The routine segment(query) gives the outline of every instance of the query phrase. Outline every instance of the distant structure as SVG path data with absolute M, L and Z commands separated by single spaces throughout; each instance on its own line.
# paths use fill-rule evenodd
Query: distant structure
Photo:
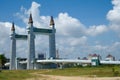
M 82 60 L 88 60 L 87 57 L 83 57 Z
M 55 35 L 56 31 L 54 21 L 52 15 L 51 18 L 50 23 L 50 27 L 49 29 L 37 28 L 33 26 L 33 23 L 32 14 L 30 14 L 28 23 L 27 32 L 28 32 L 27 35 L 20 35 L 15 33 L 15 30 L 14 23 L 12 24 L 11 33 L 11 37 L 10 35 L 11 39 L 11 49 L 10 64 L 10 70 L 18 69 L 16 67 L 17 64 L 15 63 L 17 62 L 16 59 L 16 40 L 23 39 L 28 40 L 28 52 L 27 56 L 28 54 L 27 59 L 27 69 L 34 69 L 35 57 L 35 36 L 36 32 L 38 34 L 42 34 L 46 35 L 46 33 L 49 37 L 49 58 L 56 59 L 56 50 L 55 39 Z
M 57 48 L 56 53 L 56 58 L 59 59 L 59 50 Z
M 88 60 L 91 60 L 91 65 L 94 66 L 98 66 L 100 64 L 101 56 L 95 53 L 93 54 L 89 54 L 88 56 Z
M 45 54 L 43 53 L 38 53 L 38 58 L 36 59 L 41 60 L 45 59 Z
M 108 61 L 115 61 L 115 57 L 110 54 L 107 55 L 105 60 Z
M 90 60 L 94 58 L 97 58 L 101 60 L 102 59 L 100 55 L 95 53 L 93 54 L 89 54 L 87 59 Z

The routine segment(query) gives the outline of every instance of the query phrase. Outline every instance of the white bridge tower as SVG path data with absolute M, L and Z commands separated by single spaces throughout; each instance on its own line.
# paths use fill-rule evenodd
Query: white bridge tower
M 10 65 L 10 69 L 12 70 L 17 69 L 16 66 L 16 60 L 17 62 L 16 57 L 16 39 L 19 40 L 19 39 L 23 39 L 28 40 L 28 47 L 27 66 L 26 68 L 29 69 L 34 69 L 36 59 L 35 61 L 35 36 L 36 32 L 38 34 L 47 34 L 49 37 L 49 58 L 56 59 L 56 49 L 55 40 L 55 36 L 56 30 L 54 24 L 55 26 L 53 18 L 51 15 L 50 26 L 50 28 L 49 29 L 39 28 L 34 27 L 33 24 L 32 14 L 30 14 L 29 21 L 28 20 L 28 25 L 27 29 L 28 33 L 27 35 L 20 35 L 15 33 L 15 31 L 14 22 L 11 29 L 12 34 L 11 32 L 11 50 Z

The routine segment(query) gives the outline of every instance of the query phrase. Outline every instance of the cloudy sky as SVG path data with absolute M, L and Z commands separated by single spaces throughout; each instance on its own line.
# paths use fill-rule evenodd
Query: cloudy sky
M 49 28 L 49 23 L 51 14 L 54 17 L 56 30 L 56 48 L 59 50 L 59 54 L 61 58 L 70 58 L 74 59 L 78 57 L 82 58 L 90 54 L 96 53 L 101 55 L 103 59 L 109 54 L 111 54 L 117 58 L 115 59 L 120 59 L 120 0 L 93 0 L 95 1 L 87 0 L 33 0 L 11 0 L 13 1 L 7 0 L 1 0 L 0 3 L 0 39 L 1 37 L 0 44 L 0 53 L 4 53 L 8 58 L 10 55 L 10 38 L 9 36 L 11 32 L 10 33 L 11 23 L 13 22 L 15 23 L 16 33 L 23 34 L 27 34 L 26 28 L 28 25 L 28 18 L 30 13 L 32 13 L 35 28 L 36 27 Z M 36 54 L 41 53 L 41 52 L 46 53 L 47 58 L 49 56 L 48 37 L 47 35 L 36 35 L 35 44 L 36 44 L 35 49 L 36 47 Z M 26 57 L 27 53 L 27 41 L 21 40 L 17 40 L 17 57 Z

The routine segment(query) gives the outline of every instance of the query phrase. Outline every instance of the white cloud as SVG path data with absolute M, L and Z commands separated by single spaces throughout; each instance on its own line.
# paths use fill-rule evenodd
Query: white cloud
M 85 28 L 83 24 L 77 19 L 70 16 L 69 15 L 68 13 L 59 13 L 58 17 L 54 19 L 56 20 L 55 21 L 57 32 L 58 34 L 64 36 L 70 36 L 79 37 L 83 35 L 84 33 Z
M 73 46 L 76 47 L 81 45 L 82 46 L 82 45 L 85 45 L 87 43 L 87 37 L 86 36 L 78 37 L 77 39 L 76 37 L 67 37 L 67 38 L 64 38 L 62 37 L 62 38 L 59 38 L 57 39 L 58 40 L 57 43 L 64 46 L 64 45 L 67 45 L 68 47 L 72 47 Z M 59 39 L 59 40 L 58 39 Z
M 112 22 L 118 23 L 120 20 L 120 0 L 113 0 L 112 3 L 114 5 L 112 10 L 109 11 L 107 15 L 108 20 L 110 20 Z
M 48 17 L 40 16 L 40 12 L 39 7 L 40 9 L 40 4 L 36 3 L 37 2 L 32 2 L 31 6 L 28 10 L 22 6 L 20 12 L 17 12 L 16 15 L 18 17 L 23 20 L 23 21 L 26 25 L 27 26 L 28 26 L 27 22 L 28 23 L 29 14 L 32 13 L 33 20 L 34 22 L 34 26 L 39 27 L 46 27 L 46 23 L 48 23 L 46 21 L 50 19 Z M 42 24 L 41 25 L 41 23 L 42 23 Z
M 92 36 L 96 36 L 103 33 L 107 31 L 108 28 L 104 25 L 92 26 L 88 27 L 90 28 L 85 28 L 87 27 L 83 24 L 76 18 L 71 17 L 68 13 L 60 13 L 59 12 L 58 17 L 55 18 L 55 25 L 57 30 L 57 34 L 59 35 L 68 36 L 80 37 L 86 35 Z M 28 8 L 28 10 L 23 7 L 22 8 L 21 12 L 22 12 L 20 16 L 20 13 L 17 13 L 17 14 L 21 19 L 22 17 L 22 19 L 25 23 L 27 25 L 26 23 L 28 22 L 28 17 L 27 18 L 26 15 L 27 12 L 27 16 L 29 16 L 30 11 L 31 12 L 33 17 L 34 25 L 36 27 L 41 27 L 48 28 L 49 26 L 49 24 L 50 16 L 40 16 L 40 12 L 39 7 L 40 9 L 40 4 L 36 3 L 37 2 L 32 2 L 32 4 L 30 8 L 29 10 Z
M 97 26 L 92 26 L 87 29 L 86 32 L 87 35 L 94 36 L 101 34 L 107 31 L 109 29 L 104 25 L 101 25 Z
M 120 0 L 112 0 L 112 4 L 114 5 L 112 10 L 109 11 L 107 15 L 107 18 L 110 22 L 110 28 L 115 31 L 119 33 L 120 36 Z
M 0 35 L 1 39 L 0 44 L 0 53 L 6 53 L 4 54 L 8 57 L 10 54 L 10 35 L 11 31 L 10 33 L 11 29 L 12 23 L 8 22 L 0 22 L 0 30 L 1 28 Z M 16 31 L 20 33 L 25 33 L 25 29 L 18 27 L 20 26 L 15 25 Z M 19 43 L 16 45 L 20 47 L 17 49 L 17 50 L 21 49 L 23 46 L 23 44 L 21 43 Z M 21 52 L 20 50 L 19 54 Z M 21 44 L 22 46 L 20 46 Z M 24 45 L 25 45 L 25 44 L 24 43 Z M 25 50 L 25 49 L 24 48 L 24 50 Z M 18 52 L 19 51 L 17 51 L 17 52 Z M 23 55 L 23 54 L 22 53 L 22 55 Z
M 9 32 L 10 28 L 10 25 L 9 27 L 10 23 L 8 22 L 0 22 L 0 31 L 1 29 L 0 34 L 1 39 L 0 42 L 0 51 L 3 52 L 4 52 L 8 49 L 10 48 L 6 45 L 5 46 L 6 42 L 9 42 L 9 36 L 10 30 Z M 9 45 L 9 44 L 8 43 L 8 45 Z
M 77 44 L 77 46 L 86 44 L 87 40 L 87 37 L 85 36 L 78 38 L 71 38 L 69 41 L 70 45 L 72 46 L 76 46 Z

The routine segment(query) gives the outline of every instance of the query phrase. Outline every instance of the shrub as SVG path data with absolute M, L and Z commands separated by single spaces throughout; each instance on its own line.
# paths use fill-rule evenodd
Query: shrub
M 119 71 L 114 71 L 113 76 L 116 76 L 114 77 L 119 76 Z

